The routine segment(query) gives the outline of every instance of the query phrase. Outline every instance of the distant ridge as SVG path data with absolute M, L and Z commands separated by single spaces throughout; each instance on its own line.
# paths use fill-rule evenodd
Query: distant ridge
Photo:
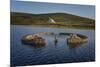
M 74 25 L 84 25 L 95 26 L 95 20 L 93 19 L 82 17 L 70 14 L 66 13 L 55 13 L 41 14 L 33 14 L 25 13 L 15 12 L 11 12 L 11 24 L 16 25 L 28 25 L 43 24 L 48 24 L 49 17 L 53 18 L 56 22 L 56 24 L 60 24 L 69 25 L 73 24 Z

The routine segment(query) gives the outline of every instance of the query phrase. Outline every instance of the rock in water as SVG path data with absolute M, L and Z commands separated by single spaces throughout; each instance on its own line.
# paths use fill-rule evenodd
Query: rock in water
M 27 35 L 25 36 L 21 39 L 22 43 L 32 45 L 37 45 L 37 44 L 41 45 L 46 44 L 45 39 L 37 35 L 33 35 L 35 34 L 31 35 Z
M 84 43 L 88 41 L 88 38 L 85 36 L 78 34 L 70 34 L 69 38 L 67 40 L 68 44 L 74 44 L 72 45 L 76 44 L 79 44 Z

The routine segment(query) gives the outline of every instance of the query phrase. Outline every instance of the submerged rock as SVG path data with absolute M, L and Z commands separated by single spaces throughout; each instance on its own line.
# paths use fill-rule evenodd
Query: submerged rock
M 25 36 L 21 39 L 22 43 L 32 45 L 38 45 L 36 44 L 42 45 L 46 44 L 45 39 L 43 37 L 36 35 L 32 34 L 34 35 L 27 35 Z
M 67 39 L 67 43 L 71 45 L 69 46 L 77 46 L 79 44 L 86 43 L 88 41 L 88 37 L 87 36 L 79 35 L 81 34 L 76 34 L 72 33 L 74 34 L 70 34 L 69 38 Z

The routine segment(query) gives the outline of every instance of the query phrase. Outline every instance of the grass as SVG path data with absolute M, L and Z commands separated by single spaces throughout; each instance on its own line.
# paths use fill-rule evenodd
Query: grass
M 42 14 L 31 14 L 25 13 L 11 12 L 11 25 L 27 25 L 38 26 L 42 26 L 54 28 L 73 28 L 88 29 L 95 29 L 95 20 L 93 19 L 82 17 L 70 14 L 64 13 L 56 13 Z M 48 22 L 50 16 L 52 18 L 56 21 L 56 23 L 52 23 Z

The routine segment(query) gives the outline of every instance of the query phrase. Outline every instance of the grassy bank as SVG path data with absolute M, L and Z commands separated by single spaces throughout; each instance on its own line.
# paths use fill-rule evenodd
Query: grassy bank
M 42 14 L 31 14 L 25 13 L 11 12 L 11 25 L 26 25 L 41 26 L 50 27 L 54 28 L 52 27 L 63 28 L 73 28 L 88 29 L 95 29 L 95 20 L 93 19 L 82 17 L 70 14 L 64 13 L 56 13 Z M 50 17 L 54 19 L 56 23 L 52 23 L 48 22 L 49 18 Z

